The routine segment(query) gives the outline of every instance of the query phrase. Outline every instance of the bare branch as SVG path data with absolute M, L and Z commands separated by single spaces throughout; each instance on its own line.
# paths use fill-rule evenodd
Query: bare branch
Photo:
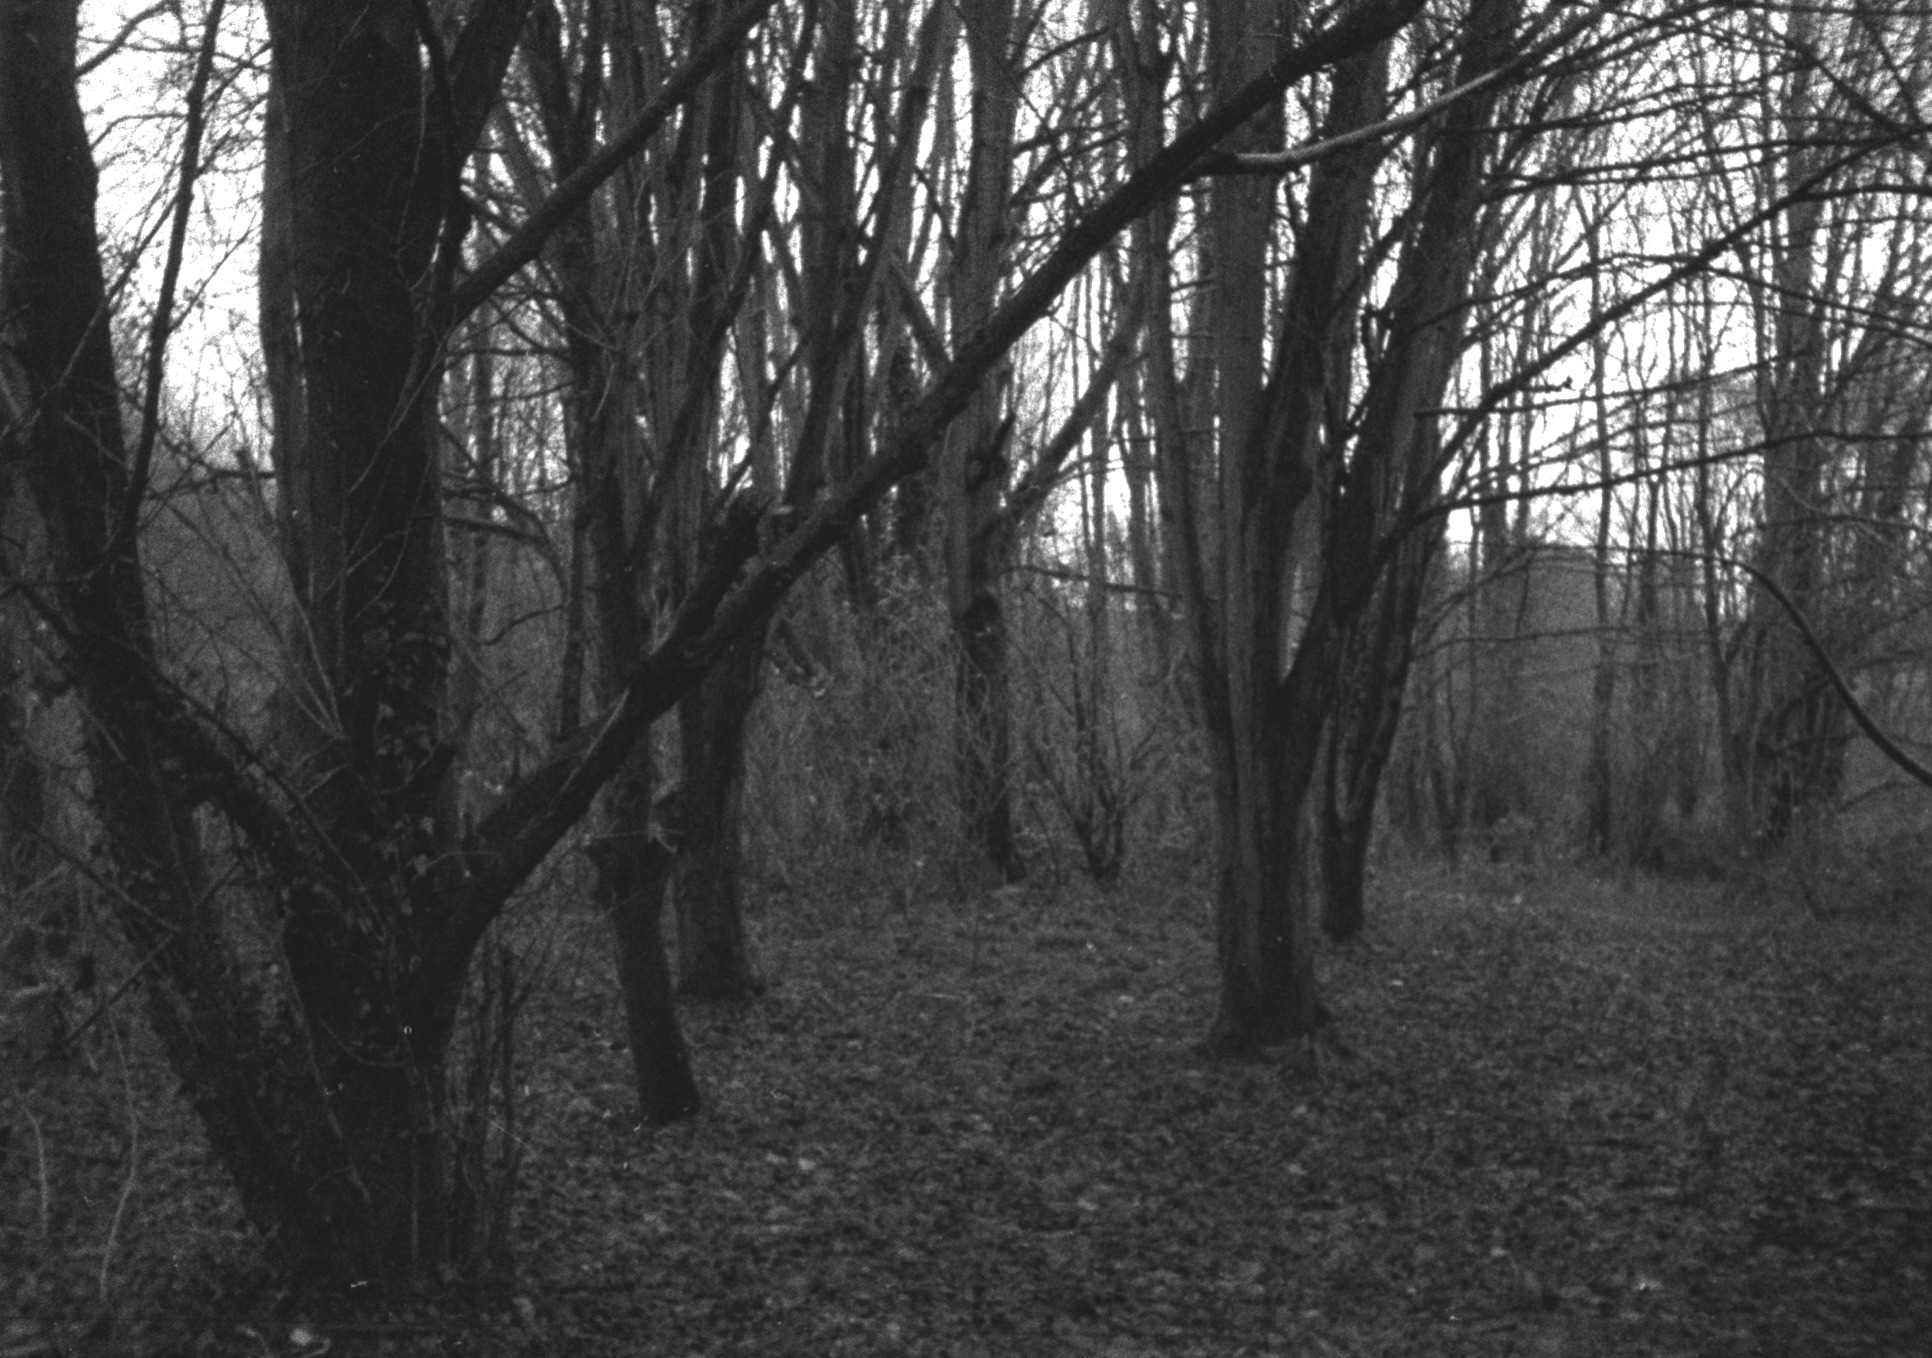
M 595 152 L 526 217 L 526 221 L 455 287 L 446 324 L 452 327 L 461 322 L 519 270 L 536 259 L 554 232 L 575 212 L 693 96 L 706 78 L 732 55 L 771 8 L 774 0 L 748 0 L 722 19 L 716 32 L 664 85 L 655 99 L 626 126 Z

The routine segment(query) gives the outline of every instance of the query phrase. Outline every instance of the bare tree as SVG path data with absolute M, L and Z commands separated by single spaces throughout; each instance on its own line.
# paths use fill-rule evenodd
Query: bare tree
M 762 0 L 714 13 L 683 42 L 684 58 L 641 73 L 631 113 L 488 251 L 464 258 L 474 210 L 462 183 L 529 13 L 523 0 L 477 0 L 438 28 L 401 0 L 360 7 L 274 0 L 265 7 L 286 139 L 273 175 L 296 339 L 284 385 L 301 397 L 279 453 L 298 632 L 278 755 L 252 749 L 158 663 L 137 532 L 148 442 L 125 438 L 94 213 L 94 170 L 76 90 L 74 0 L 8 0 L 0 9 L 0 187 L 5 188 L 4 343 L 24 387 L 25 419 L 10 441 L 48 526 L 50 576 L 29 588 L 59 640 L 85 709 L 92 793 L 113 867 L 117 923 L 151 965 L 148 1009 L 176 1074 L 251 1217 L 288 1253 L 326 1275 L 397 1282 L 447 1268 L 476 1269 L 480 1207 L 453 1129 L 446 1061 L 472 955 L 504 904 L 615 779 L 643 792 L 629 759 L 643 734 L 767 617 L 802 573 L 928 455 L 987 375 L 1109 241 L 1178 188 L 1223 136 L 1293 83 L 1382 40 L 1415 16 L 1416 0 L 1369 0 L 1297 43 L 1071 222 L 903 413 L 894 438 L 765 534 L 749 512 L 726 516 L 674 613 L 631 651 L 599 661 L 606 706 L 469 818 L 456 816 L 447 785 L 462 757 L 450 718 L 447 547 L 436 411 L 447 344 L 736 53 L 770 6 Z M 656 862 L 633 805 L 605 841 L 612 894 L 644 901 Z M 218 878 L 198 821 L 219 816 L 246 847 L 237 872 Z M 273 939 L 273 966 L 241 947 L 236 911 Z

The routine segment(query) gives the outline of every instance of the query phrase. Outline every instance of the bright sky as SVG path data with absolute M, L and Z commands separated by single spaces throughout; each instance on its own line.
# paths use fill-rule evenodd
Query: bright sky
M 259 87 L 245 72 L 259 70 L 260 22 L 252 4 L 230 4 L 223 23 L 220 65 L 243 76 L 210 86 L 209 132 L 203 154 L 206 170 L 198 181 L 176 300 L 178 327 L 171 341 L 166 395 L 174 422 L 188 424 L 204 443 L 221 431 L 239 432 L 255 422 L 250 376 L 256 350 L 254 244 L 259 165 L 248 126 Z M 183 5 L 185 24 L 161 7 L 128 0 L 86 0 L 82 8 L 82 67 L 133 18 L 146 14 L 123 48 L 85 76 L 81 94 L 100 172 L 98 223 L 111 288 L 131 253 L 139 258 L 128 284 L 142 301 L 120 314 L 140 318 L 138 334 L 125 318 L 115 337 L 123 372 L 133 373 L 145 351 L 147 318 L 160 281 L 174 193 L 179 180 L 183 115 L 191 58 L 181 55 L 199 41 L 201 4 Z

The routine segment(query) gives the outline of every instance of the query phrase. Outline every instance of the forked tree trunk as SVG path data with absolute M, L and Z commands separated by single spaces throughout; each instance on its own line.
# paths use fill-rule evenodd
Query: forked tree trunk
M 1313 1062 L 1310 1039 L 1321 1016 L 1312 966 L 1312 846 L 1298 842 L 1311 821 L 1307 802 L 1340 678 L 1346 639 L 1386 576 L 1386 555 L 1438 493 L 1432 420 L 1457 352 L 1473 252 L 1493 89 L 1462 100 L 1444 115 L 1388 302 L 1389 342 L 1370 370 L 1362 426 L 1346 461 L 1333 447 L 1321 456 L 1328 396 L 1346 390 L 1344 350 L 1372 186 L 1374 155 L 1357 150 L 1330 156 L 1315 167 L 1262 419 L 1242 419 L 1242 374 L 1251 370 L 1240 295 L 1217 302 L 1222 451 L 1219 600 L 1203 597 L 1197 571 L 1189 589 L 1197 612 L 1212 608 L 1210 626 L 1197 628 L 1223 860 L 1217 933 L 1223 983 L 1209 1048 L 1232 1055 L 1285 1042 L 1298 1065 Z M 1386 66 L 1380 53 L 1358 57 L 1338 71 L 1323 134 L 1330 137 L 1374 119 L 1384 102 Z M 1258 214 L 1215 185 L 1227 219 L 1212 232 L 1217 296 L 1259 283 L 1252 248 L 1242 251 Z M 1470 80 L 1505 58 L 1515 0 L 1477 0 L 1465 28 L 1456 79 Z M 1216 18 L 1252 29 L 1237 3 Z
M 25 370 L 31 416 L 17 444 L 44 518 L 58 587 L 53 595 L 83 705 L 92 795 L 117 882 L 118 924 L 148 969 L 142 992 L 171 1066 L 251 1217 L 284 1256 L 318 1277 L 391 1283 L 435 1273 L 471 1254 L 458 1238 L 476 1218 L 462 1209 L 444 1065 L 458 988 L 438 990 L 417 1010 L 400 987 L 452 903 L 424 866 L 449 846 L 439 796 L 449 757 L 438 752 L 443 631 L 436 461 L 410 380 L 433 392 L 435 373 L 416 370 L 417 300 L 400 280 L 426 269 L 446 202 L 432 163 L 460 132 L 418 123 L 414 36 L 367 13 L 285 3 L 269 7 L 278 85 L 289 98 L 288 138 L 274 156 L 278 295 L 300 301 L 302 417 L 282 421 L 300 436 L 285 448 L 291 571 L 307 628 L 295 678 L 330 702 L 293 732 L 315 764 L 291 782 L 267 784 L 160 682 L 139 557 L 140 472 L 127 455 L 93 212 L 94 170 L 75 88 L 75 5 L 57 0 L 13 0 L 0 6 L 0 151 L 8 248 L 0 272 L 6 347 Z M 261 926 L 277 935 L 285 965 L 267 974 L 244 963 L 204 859 L 196 807 L 214 799 L 249 839 Z M 354 136 L 356 119 L 394 117 L 400 131 L 378 147 Z M 280 800 L 292 786 L 307 792 L 296 807 Z M 246 900 L 247 878 L 224 889 Z
M 1216 917 L 1221 996 L 1208 1039 L 1209 1050 L 1230 1056 L 1287 1045 L 1296 1066 L 1312 1063 L 1311 1038 L 1321 1011 L 1315 980 L 1312 933 L 1318 881 L 1306 807 L 1317 770 L 1331 696 L 1337 617 L 1319 611 L 1325 580 L 1320 555 L 1323 491 L 1316 480 L 1327 399 L 1346 391 L 1345 346 L 1374 155 L 1357 151 L 1333 157 L 1314 171 L 1307 225 L 1283 303 L 1282 335 L 1271 379 L 1264 384 L 1264 273 L 1273 194 L 1266 180 L 1217 181 L 1209 204 L 1219 442 L 1217 563 L 1190 573 L 1190 608 L 1212 620 L 1196 632 L 1206 736 L 1213 770 L 1221 873 Z M 1264 6 L 1229 2 L 1215 10 L 1210 36 L 1219 82 L 1237 86 L 1266 60 Z M 1371 119 L 1383 103 L 1384 57 L 1376 53 L 1354 58 L 1338 71 L 1323 131 L 1329 136 Z M 1280 133 L 1254 129 L 1241 149 L 1267 150 Z M 1166 475 L 1164 490 L 1190 474 L 1185 465 Z

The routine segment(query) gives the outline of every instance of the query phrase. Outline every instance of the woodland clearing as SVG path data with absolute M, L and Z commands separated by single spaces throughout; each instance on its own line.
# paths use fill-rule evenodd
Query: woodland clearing
M 1111 894 L 1076 883 L 1005 890 L 961 903 L 852 898 L 818 890 L 764 898 L 751 920 L 766 992 L 748 1008 L 692 1008 L 689 1030 L 710 1106 L 698 1119 L 656 1133 L 638 1130 L 601 924 L 585 910 L 522 919 L 543 964 L 518 1035 L 523 1149 L 514 1285 L 481 1300 L 439 1297 L 396 1311 L 281 1291 L 250 1268 L 251 1244 L 150 1043 L 123 1014 L 13 1096 L 0 1175 L 0 1350 L 15 1358 L 61 1353 L 739 1355 L 1803 1355 L 1924 1353 L 1932 1308 L 1932 918 L 1827 919 L 1698 884 L 1612 884 L 1576 872 L 1458 877 L 1392 865 L 1375 881 L 1366 939 L 1322 957 L 1332 1024 L 1313 1083 L 1263 1063 L 1207 1063 L 1195 1051 L 1213 1004 L 1213 948 L 1203 883 L 1150 871 Z

